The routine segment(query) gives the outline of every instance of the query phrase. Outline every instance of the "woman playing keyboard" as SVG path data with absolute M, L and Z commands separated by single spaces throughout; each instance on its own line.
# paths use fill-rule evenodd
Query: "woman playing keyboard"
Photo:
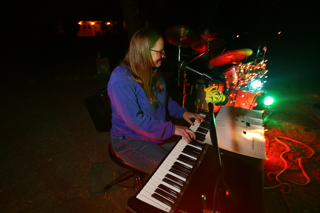
M 132 38 L 126 56 L 119 66 L 114 69 L 111 75 L 108 85 L 108 94 L 111 101 L 112 111 L 111 144 L 118 157 L 133 167 L 146 173 L 151 174 L 177 141 L 173 142 L 169 142 L 175 136 L 181 136 L 189 142 L 195 138 L 195 133 L 191 130 L 184 126 L 176 125 L 171 122 L 166 120 L 167 112 L 171 116 L 180 119 L 184 119 L 193 126 L 191 119 L 195 119 L 200 122 L 204 120 L 204 117 L 195 113 L 187 112 L 186 109 L 181 107 L 166 94 L 166 86 L 160 72 L 156 69 L 161 66 L 162 61 L 166 56 L 164 49 L 164 39 L 154 30 L 150 28 L 142 28 L 135 33 Z

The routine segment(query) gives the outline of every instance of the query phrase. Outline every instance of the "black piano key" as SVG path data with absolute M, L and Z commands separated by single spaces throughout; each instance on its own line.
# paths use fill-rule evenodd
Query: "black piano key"
M 208 122 L 209 121 L 211 120 L 211 116 L 205 116 L 205 119 L 204 120 Z
M 176 161 L 174 164 L 175 165 L 177 165 L 181 167 L 189 170 L 190 172 L 191 170 L 191 168 L 181 163 Z
M 186 159 L 186 160 L 191 162 L 194 163 L 196 162 L 196 159 L 193 158 L 183 154 L 180 154 L 179 157 L 181 156 L 182 159 Z
M 196 138 L 199 137 L 205 137 L 206 135 L 206 134 L 199 132 L 195 132 Z
M 183 152 L 181 153 L 184 153 L 193 157 L 197 158 L 197 157 L 200 155 L 193 152 L 185 149 L 181 151 Z
M 165 191 L 173 196 L 178 197 L 179 193 L 166 186 L 162 184 L 161 184 L 157 187 Z
M 200 123 L 210 123 L 210 118 L 206 118 L 203 122 Z
M 202 143 L 204 143 L 204 139 L 203 141 L 201 140 L 197 140 L 197 142 Z
M 170 201 L 159 195 L 155 193 L 151 195 L 152 197 L 165 204 L 169 206 L 170 208 L 172 206 L 173 202 Z
M 206 126 L 202 126 L 200 125 L 198 129 L 200 128 L 206 130 L 208 132 L 210 129 L 209 125 L 208 127 Z
M 198 147 L 201 149 L 205 146 L 205 144 L 197 142 L 197 141 L 194 140 L 189 143 L 192 145 Z
M 183 152 L 185 150 L 191 152 L 195 154 L 198 154 L 202 152 L 200 150 L 195 148 L 191 146 L 186 145 L 183 149 Z
M 207 129 L 205 129 L 201 127 L 199 127 L 196 131 L 196 132 L 200 132 L 206 134 L 207 134 L 209 130 Z
M 181 177 L 186 178 L 187 178 L 188 175 L 187 174 L 177 170 L 173 168 L 172 167 L 169 171 Z
M 180 190 L 181 190 L 181 187 L 183 187 L 179 184 L 178 184 L 175 182 L 169 179 L 165 178 L 162 180 L 162 181 Z
M 197 160 L 195 159 L 182 154 L 181 155 L 180 153 L 179 158 L 180 156 L 189 160 L 192 162 L 195 162 Z
M 183 162 L 184 163 L 189 164 L 187 165 L 193 166 L 195 164 L 194 160 L 193 160 L 186 156 L 181 154 L 177 159 Z
M 174 203 L 176 199 L 177 198 L 173 196 L 162 190 L 158 188 L 155 190 L 155 193 L 157 193 L 169 200 L 173 202 Z
M 200 150 L 197 149 L 191 146 L 187 146 L 183 149 L 189 152 L 193 152 L 192 153 L 197 155 L 198 157 L 201 153 Z M 196 158 L 198 158 L 197 156 Z
M 188 170 L 182 167 L 180 167 L 176 165 L 172 165 L 172 169 L 173 168 L 177 170 L 185 173 L 188 174 L 190 173 L 190 170 Z
M 201 152 L 200 150 L 191 146 L 187 145 L 188 146 L 185 146 L 184 150 L 187 150 L 199 155 Z
M 198 132 L 194 133 L 196 134 L 196 139 L 202 141 L 206 140 L 205 139 L 205 135 L 204 135 L 200 133 L 196 133 Z
M 184 182 L 183 180 L 179 179 L 179 178 L 174 176 L 170 174 L 166 174 L 166 176 L 165 177 L 174 181 L 178 183 L 182 186 L 183 186 Z
M 181 170 L 178 169 L 180 168 L 171 167 L 169 171 L 170 171 L 180 176 L 180 177 L 187 178 L 187 176 L 190 174 Z
M 205 128 L 206 129 L 210 129 L 210 124 L 205 122 L 202 122 L 199 127 Z

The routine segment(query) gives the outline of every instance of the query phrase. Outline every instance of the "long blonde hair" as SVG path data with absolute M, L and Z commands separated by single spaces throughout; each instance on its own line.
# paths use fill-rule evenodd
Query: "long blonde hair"
M 160 77 L 158 71 L 155 73 L 153 73 L 153 68 L 154 66 L 151 54 L 150 49 L 155 46 L 156 43 L 161 36 L 152 28 L 142 28 L 135 33 L 132 38 L 130 42 L 130 46 L 125 58 L 122 63 L 129 67 L 132 71 L 133 75 L 132 76 L 133 80 L 139 83 L 144 90 L 147 97 L 150 101 L 151 105 L 158 101 L 157 100 L 153 91 L 152 90 L 152 81 L 154 80 L 156 87 L 156 91 L 160 92 L 164 91 L 164 88 L 160 81 Z

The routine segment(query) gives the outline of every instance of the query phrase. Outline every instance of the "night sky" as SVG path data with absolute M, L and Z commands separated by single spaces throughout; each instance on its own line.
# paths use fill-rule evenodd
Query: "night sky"
M 243 31 L 254 30 L 258 31 L 266 36 L 274 31 L 278 31 L 289 32 L 300 36 L 302 35 L 306 36 L 304 32 L 312 33 L 314 31 L 319 31 L 316 7 L 312 5 L 299 4 L 295 1 L 278 1 L 274 0 L 264 1 L 256 1 L 252 0 L 238 1 L 233 0 L 225 1 L 222 0 L 218 6 L 216 14 L 211 8 L 210 1 L 206 0 L 190 3 L 190 1 L 174 0 L 176 1 L 163 0 L 155 1 L 139 0 L 139 12 L 141 19 L 148 19 L 150 23 L 155 25 L 159 28 L 166 28 L 178 24 L 183 24 L 193 28 L 204 23 L 203 17 L 215 17 L 214 23 L 209 27 L 220 30 L 235 31 Z M 36 33 L 36 28 L 45 23 L 54 23 L 57 21 L 64 21 L 64 22 L 87 18 L 103 19 L 116 18 L 122 18 L 120 4 L 120 0 L 55 0 L 50 0 L 38 1 L 34 0 L 9 2 L 6 9 L 9 24 L 18 25 L 20 33 Z M 17 30 L 14 26 L 12 30 Z
M 209 0 L 188 2 L 180 0 L 161 0 L 155 1 L 139 0 L 139 13 L 142 23 L 147 19 L 150 26 L 154 26 L 163 31 L 174 25 L 184 25 L 196 30 L 204 26 L 208 26 L 221 37 L 228 41 L 227 51 L 237 48 L 256 48 L 260 45 L 267 45 L 271 68 L 287 76 L 293 73 L 300 75 L 302 68 L 304 77 L 311 79 L 319 77 L 318 65 L 316 64 L 319 47 L 317 37 L 319 30 L 318 22 L 319 16 L 315 5 L 294 1 L 279 1 L 275 0 L 261 1 L 248 0 L 242 1 L 221 1 L 215 13 Z M 51 38 L 59 35 L 57 27 L 57 21 L 63 23 L 66 29 L 73 24 L 82 19 L 91 19 L 102 20 L 114 19 L 123 20 L 120 4 L 120 0 L 52 0 L 38 1 L 34 0 L 20 1 L 9 2 L 5 9 L 7 13 L 7 20 L 4 24 L 5 34 L 7 42 L 4 46 L 8 49 L 1 54 L 8 55 L 19 43 L 28 42 L 27 38 Z M 234 38 L 239 34 L 239 39 Z M 279 30 L 283 33 L 278 35 Z

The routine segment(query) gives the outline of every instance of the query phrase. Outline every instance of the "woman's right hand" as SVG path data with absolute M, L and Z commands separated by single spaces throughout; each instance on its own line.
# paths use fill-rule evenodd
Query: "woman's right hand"
M 191 141 L 196 139 L 196 136 L 194 132 L 188 128 L 184 126 L 175 125 L 175 135 L 182 136 L 186 141 L 190 143 Z

